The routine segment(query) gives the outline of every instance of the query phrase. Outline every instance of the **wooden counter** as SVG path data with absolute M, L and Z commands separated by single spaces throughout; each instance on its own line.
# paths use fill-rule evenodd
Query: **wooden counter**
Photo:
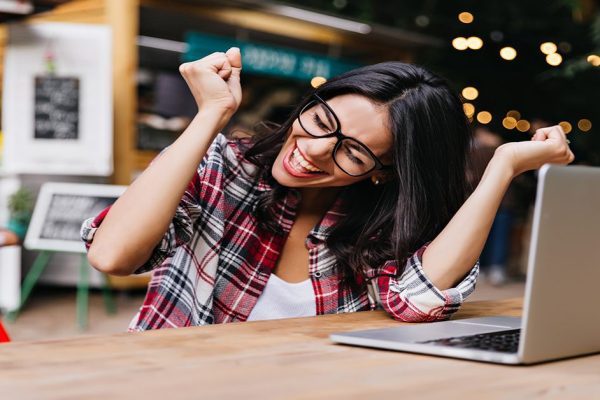
M 228 398 L 256 399 L 279 398 L 352 398 L 371 399 L 384 397 L 405 398 L 418 393 L 421 398 L 600 398 L 600 355 L 585 357 L 526 367 L 505 366 L 419 355 L 336 345 L 329 341 L 328 336 L 332 332 L 398 325 L 382 312 L 362 312 L 350 314 L 274 321 L 239 323 L 182 329 L 58 340 L 0 344 L 0 399 L 95 399 L 136 398 L 199 399 Z M 522 299 L 466 303 L 455 318 L 495 315 L 520 315 Z

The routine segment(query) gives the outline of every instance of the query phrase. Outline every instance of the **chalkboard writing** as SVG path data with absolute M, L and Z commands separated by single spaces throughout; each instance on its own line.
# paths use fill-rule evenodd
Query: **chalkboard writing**
M 34 139 L 54 139 L 69 140 L 78 139 L 79 135 L 79 78 L 68 77 L 39 76 L 35 77 L 34 128 Z
M 116 201 L 116 197 L 94 197 L 82 195 L 58 194 L 53 194 L 41 230 L 39 238 L 44 239 L 63 240 L 80 242 L 80 230 L 82 222 L 86 219 L 96 215 L 105 208 Z

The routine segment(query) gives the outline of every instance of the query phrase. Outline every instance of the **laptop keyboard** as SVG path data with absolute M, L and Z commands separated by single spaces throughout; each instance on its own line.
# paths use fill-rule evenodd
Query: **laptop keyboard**
M 520 334 L 520 329 L 519 329 L 505 331 L 448 338 L 417 342 L 424 344 L 430 344 L 482 350 L 506 353 L 516 353 L 518 349 Z

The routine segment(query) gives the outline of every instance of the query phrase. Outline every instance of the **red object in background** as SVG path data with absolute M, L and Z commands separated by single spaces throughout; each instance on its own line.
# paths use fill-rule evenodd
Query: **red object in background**
M 10 340 L 10 339 L 3 326 L 1 320 L 0 322 L 0 343 L 5 342 L 9 342 Z

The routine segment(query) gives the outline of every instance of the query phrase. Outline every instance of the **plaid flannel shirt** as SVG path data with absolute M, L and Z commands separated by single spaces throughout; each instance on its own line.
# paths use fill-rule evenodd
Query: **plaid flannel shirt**
M 262 230 L 259 226 L 253 212 L 256 199 L 264 192 L 272 189 L 268 183 L 254 175 L 256 167 L 245 160 L 238 142 L 228 140 L 221 133 L 215 139 L 183 196 L 167 231 L 147 262 L 135 272 L 153 271 L 145 300 L 130 325 L 130 331 L 172 327 L 181 327 L 246 320 L 266 285 L 293 224 L 299 199 L 296 191 L 292 191 L 276 205 L 276 217 L 282 232 L 276 234 Z M 309 251 L 309 275 L 314 289 L 317 315 L 360 311 L 382 308 L 395 319 L 409 322 L 442 320 L 450 317 L 474 289 L 478 272 L 477 263 L 456 287 L 445 290 L 438 290 L 422 271 L 421 260 L 425 245 L 409 258 L 401 276 L 397 278 L 398 266 L 394 259 L 367 271 L 367 289 L 352 288 L 341 284 L 335 257 L 325 243 L 331 229 L 344 215 L 339 198 L 308 235 L 305 243 Z M 83 222 L 82 237 L 88 248 L 108 209 Z

